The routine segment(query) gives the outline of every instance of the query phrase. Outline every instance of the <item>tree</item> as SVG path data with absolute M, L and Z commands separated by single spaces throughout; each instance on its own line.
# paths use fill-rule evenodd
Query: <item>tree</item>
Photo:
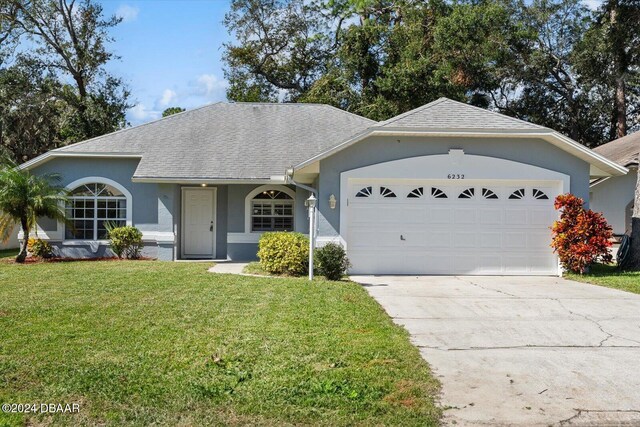
M 64 137 L 61 132 L 63 121 L 68 112 L 66 105 L 60 98 L 62 87 L 58 80 L 51 76 L 41 67 L 36 64 L 21 62 L 19 64 L 0 70 L 0 146 L 6 155 L 17 162 L 23 162 L 51 149 L 56 148 L 64 144 Z
M 609 128 L 609 141 L 625 136 L 630 128 L 640 118 L 640 24 L 640 3 L 636 0 L 605 0 L 596 14 L 595 19 L 587 32 L 576 54 L 576 59 L 582 70 L 584 80 L 589 82 L 594 86 L 599 86 L 605 93 L 612 107 L 608 118 Z
M 615 79 L 603 71 L 617 60 L 607 53 L 612 48 L 592 49 L 596 41 L 613 39 L 597 29 L 603 11 L 594 16 L 581 0 L 431 0 L 419 2 L 408 0 L 319 0 L 308 2 L 300 0 L 234 0 L 224 23 L 238 42 L 225 45 L 226 74 L 231 82 L 227 95 L 232 100 L 307 102 L 326 103 L 379 121 L 445 96 L 494 110 L 555 129 L 588 146 L 596 146 L 609 140 L 608 132 L 619 105 L 614 102 Z M 618 40 L 625 48 L 626 74 L 622 73 L 627 97 L 627 124 L 633 123 L 640 114 L 640 102 L 631 102 L 634 91 L 639 91 L 635 53 L 640 47 L 636 34 L 640 29 L 634 10 L 639 7 L 637 0 L 607 0 L 606 4 L 616 1 L 633 19 L 621 18 L 622 11 L 617 16 Z
M 637 176 L 634 200 L 634 205 L 632 214 L 632 218 L 629 253 L 628 258 L 621 267 L 628 270 L 640 271 L 640 165 L 636 172 Z M 640 152 L 638 155 L 638 159 L 640 162 Z
M 68 85 L 61 95 L 65 102 L 74 109 L 74 114 L 70 115 L 65 133 L 69 142 L 74 142 L 111 132 L 124 126 L 126 109 L 130 107 L 127 101 L 129 93 L 122 80 L 109 74 L 105 69 L 105 64 L 116 57 L 106 46 L 111 40 L 108 32 L 122 20 L 114 16 L 104 20 L 102 6 L 91 0 L 5 0 L 0 10 L 0 17 L 5 23 L 2 28 L 5 38 L 9 34 L 21 40 L 27 38 L 34 47 L 18 55 L 39 63 L 55 75 L 61 73 L 60 80 L 69 77 L 74 85 Z
M 162 117 L 166 117 L 174 114 L 179 113 L 186 111 L 186 109 L 179 107 L 169 107 L 162 112 Z
M 28 171 L 19 169 L 15 163 L 6 160 L 0 169 L 0 235 L 3 241 L 7 240 L 16 224 L 20 225 L 25 236 L 19 253 L 16 258 L 16 262 L 22 263 L 26 260 L 28 242 L 31 230 L 36 226 L 36 219 L 44 217 L 61 221 L 66 221 L 64 206 L 67 200 L 67 191 L 54 183 L 60 180 L 59 175 L 51 174 L 39 176 L 33 175 Z

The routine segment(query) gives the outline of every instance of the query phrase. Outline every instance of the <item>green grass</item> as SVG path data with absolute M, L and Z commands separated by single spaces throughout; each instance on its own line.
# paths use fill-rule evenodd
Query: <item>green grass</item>
M 80 403 L 79 415 L 0 415 L 0 425 L 311 425 L 437 425 L 441 413 L 434 401 L 439 386 L 404 330 L 394 324 L 361 287 L 351 282 L 309 282 L 304 279 L 266 278 L 212 274 L 205 271 L 210 265 L 145 261 L 46 263 L 27 265 L 0 263 L 0 402 Z
M 618 270 L 616 266 L 610 265 L 595 264 L 591 268 L 590 273 L 581 275 L 572 273 L 567 273 L 566 278 L 573 280 L 579 281 L 626 291 L 634 293 L 640 294 L 640 272 L 625 272 Z
M 251 274 L 267 276 L 272 276 L 272 274 L 263 269 L 260 263 L 261 262 L 254 261 L 256 262 L 251 262 L 246 265 L 243 270 L 243 273 L 247 274 Z
M 15 257 L 18 255 L 19 251 L 19 249 L 3 249 L 5 250 L 0 250 L 0 259 L 7 258 Z
M 263 269 L 259 261 L 255 261 L 247 264 L 244 268 L 242 272 L 246 274 L 251 274 L 265 276 L 274 277 L 291 278 L 291 276 L 273 274 Z M 326 281 L 328 280 L 321 275 L 316 273 L 313 279 L 315 281 Z M 341 281 L 347 281 L 350 279 L 346 276 L 341 279 Z M 306 273 L 303 277 L 307 277 Z

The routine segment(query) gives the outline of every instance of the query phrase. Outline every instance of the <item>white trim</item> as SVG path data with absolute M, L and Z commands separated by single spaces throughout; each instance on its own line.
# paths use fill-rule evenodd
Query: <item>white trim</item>
M 254 197 L 259 194 L 265 191 L 269 190 L 273 190 L 283 192 L 291 197 L 293 201 L 293 212 L 294 216 L 293 220 L 294 224 L 293 223 L 294 231 L 297 223 L 295 216 L 295 211 L 296 205 L 295 203 L 296 195 L 295 191 L 288 187 L 281 185 L 262 185 L 252 190 L 245 198 L 245 224 L 244 228 L 245 232 L 244 234 L 262 234 L 262 232 L 251 232 L 251 203 Z
M 163 177 L 144 177 L 134 176 L 131 181 L 135 183 L 164 183 L 187 184 L 220 184 L 218 185 L 227 184 L 282 184 L 286 182 L 285 175 L 277 175 L 270 178 L 241 178 L 237 179 L 215 178 L 185 178 Z
M 227 244 L 257 244 L 263 232 L 246 233 L 230 232 L 227 235 Z
M 76 180 L 66 185 L 65 188 L 70 191 L 85 184 L 98 183 L 106 184 L 114 187 L 123 193 L 126 199 L 126 226 L 133 226 L 132 217 L 132 210 L 133 198 L 130 192 L 123 186 L 119 183 L 111 179 L 103 177 L 93 176 L 91 177 L 84 177 Z M 59 221 L 57 224 L 57 229 L 61 231 L 59 235 L 59 239 L 55 239 L 53 240 L 70 241 L 91 241 L 93 240 L 77 239 L 65 239 L 66 231 L 66 227 L 65 223 Z
M 71 240 L 64 240 L 62 234 L 57 231 L 38 231 L 37 237 L 43 240 L 46 240 L 52 242 L 59 242 L 64 246 L 72 246 L 93 244 L 98 243 L 102 245 L 109 245 L 109 240 L 97 240 L 99 241 L 77 239 Z M 142 237 L 143 242 L 158 243 L 175 243 L 175 233 L 171 232 L 142 231 L 143 236 Z M 18 236 L 19 240 L 23 240 L 24 235 L 20 229 Z M 37 235 L 33 233 L 29 236 L 33 238 Z
M 99 158 L 142 158 L 142 153 L 120 153 L 116 152 L 108 153 L 98 153 L 68 152 L 52 150 L 24 163 L 19 166 L 20 169 L 27 169 L 27 170 L 47 162 L 53 158 L 62 157 Z
M 587 148 L 565 136 L 550 129 L 543 128 L 531 131 L 523 130 L 512 131 L 504 130 L 499 132 L 474 129 L 455 130 L 449 129 L 415 129 L 399 128 L 395 129 L 371 127 L 338 145 L 315 156 L 295 166 L 294 171 L 306 167 L 371 136 L 395 135 L 402 136 L 441 136 L 452 137 L 456 136 L 477 137 L 507 138 L 512 137 L 523 138 L 538 137 L 587 162 L 595 168 L 595 172 L 601 172 L 604 176 L 613 175 L 623 175 L 627 173 L 628 169 Z
M 202 258 L 197 255 L 188 255 L 184 253 L 185 245 L 185 238 L 186 234 L 184 225 L 185 221 L 185 196 L 184 198 L 185 191 L 211 191 L 213 195 L 212 200 L 213 205 L 212 216 L 213 227 L 212 240 L 212 252 L 211 259 L 216 259 L 217 225 L 217 187 L 192 187 L 186 186 L 181 188 L 181 230 L 180 234 L 181 241 L 180 250 L 182 259 L 195 258 Z

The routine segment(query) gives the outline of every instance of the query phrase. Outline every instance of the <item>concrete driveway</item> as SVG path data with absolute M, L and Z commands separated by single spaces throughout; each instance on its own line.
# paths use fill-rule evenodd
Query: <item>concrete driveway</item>
M 353 280 L 361 283 L 399 325 L 404 326 L 442 384 L 441 404 L 445 409 L 445 423 L 461 425 L 640 425 L 640 295 L 549 277 L 391 276 L 353 276 Z

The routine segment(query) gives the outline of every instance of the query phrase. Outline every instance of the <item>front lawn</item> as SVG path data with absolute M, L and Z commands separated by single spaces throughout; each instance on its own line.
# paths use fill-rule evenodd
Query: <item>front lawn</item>
M 594 284 L 640 294 L 640 272 L 623 272 L 619 270 L 613 265 L 608 265 L 596 264 L 591 267 L 590 273 L 581 275 L 572 273 L 567 273 L 566 278 L 573 280 Z
M 439 387 L 404 330 L 396 326 L 358 284 L 322 281 L 311 284 L 304 279 L 266 278 L 208 274 L 207 265 L 199 263 L 129 262 L 108 261 L 18 265 L 0 262 L 0 403 L 80 403 L 79 415 L 8 415 L 0 412 L 0 426 L 7 425 L 284 425 L 319 424 L 330 425 L 432 425 L 437 423 L 441 412 L 433 402 Z

